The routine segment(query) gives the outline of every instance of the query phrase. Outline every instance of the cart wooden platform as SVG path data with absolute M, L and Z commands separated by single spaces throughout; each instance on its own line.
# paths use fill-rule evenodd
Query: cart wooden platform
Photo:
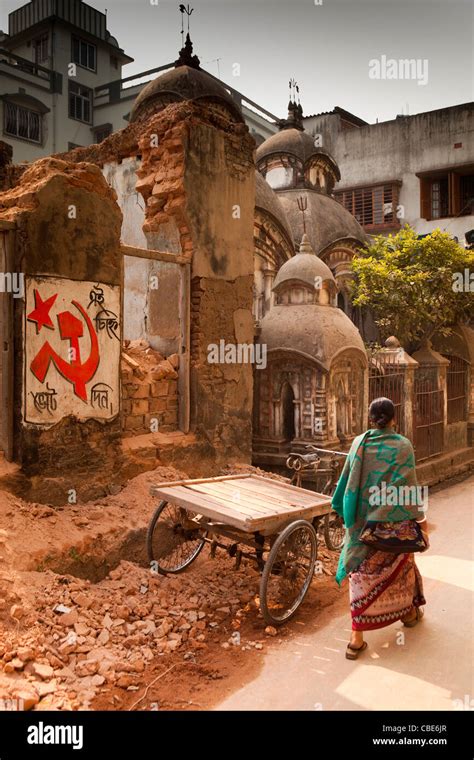
M 150 522 L 147 537 L 147 550 L 152 570 L 164 574 L 181 572 L 194 561 L 206 543 L 210 544 L 212 557 L 218 548 L 226 550 L 235 559 L 237 569 L 243 557 L 254 560 L 262 571 L 260 586 L 260 608 L 266 623 L 279 626 L 294 615 L 307 592 L 313 576 L 317 555 L 317 541 L 316 530 L 318 523 L 331 509 L 331 497 L 255 474 L 242 474 L 203 479 L 187 480 L 164 483 L 151 487 L 150 493 L 162 499 Z

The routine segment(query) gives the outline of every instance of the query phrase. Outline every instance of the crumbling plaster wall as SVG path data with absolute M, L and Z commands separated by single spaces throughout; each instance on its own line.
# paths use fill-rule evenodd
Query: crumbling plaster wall
M 158 241 L 162 250 L 176 251 L 177 260 L 189 265 L 191 282 L 190 355 L 191 427 L 209 440 L 215 450 L 217 459 L 251 461 L 252 366 L 248 364 L 210 364 L 208 358 L 209 346 L 223 339 L 227 343 L 253 343 L 252 296 L 253 270 L 253 222 L 255 195 L 254 144 L 245 125 L 234 123 L 225 109 L 189 102 L 172 105 L 148 121 L 139 143 L 142 160 L 137 187 L 146 201 L 146 218 L 144 230 L 148 240 Z

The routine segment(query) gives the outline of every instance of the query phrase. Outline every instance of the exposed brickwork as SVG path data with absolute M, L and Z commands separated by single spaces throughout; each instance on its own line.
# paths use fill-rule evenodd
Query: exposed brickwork
M 240 277 L 234 282 L 193 278 L 191 294 L 191 362 L 193 370 L 199 377 L 199 393 L 195 393 L 192 416 L 196 423 L 196 430 L 208 438 L 217 451 L 238 458 L 245 458 L 251 435 L 251 416 L 241 411 L 251 407 L 252 381 L 245 382 L 242 376 L 242 365 L 208 363 L 208 348 L 211 343 L 219 344 L 220 339 L 230 343 L 237 343 L 234 316 L 240 305 L 251 298 L 253 277 Z M 202 420 L 207 422 L 204 430 Z M 247 369 L 252 372 L 250 364 Z
M 158 352 L 150 348 L 146 341 L 138 340 L 128 344 L 125 350 L 126 356 L 138 366 L 133 366 L 123 358 L 121 371 L 122 385 L 122 428 L 124 436 L 153 432 L 170 432 L 178 430 L 178 377 L 176 369 L 178 365 L 178 356 L 174 355 L 165 360 Z
M 136 188 L 142 195 L 146 203 L 146 220 L 143 228 L 145 232 L 153 232 L 172 217 L 178 226 L 183 257 L 191 262 L 193 250 L 193 241 L 191 235 L 191 221 L 189 217 L 189 194 L 192 190 L 187 185 L 185 177 L 189 155 L 190 133 L 198 124 L 209 126 L 225 133 L 225 149 L 226 165 L 231 175 L 242 180 L 253 166 L 253 152 L 255 145 L 246 125 L 232 122 L 226 110 L 190 102 L 179 104 L 173 104 L 149 120 L 139 142 L 139 151 L 142 157 L 142 166 L 138 172 L 139 178 Z M 207 171 L 203 165 L 202 171 Z
M 0 197 L 0 215 L 20 221 L 17 243 L 18 257 L 23 257 L 25 270 L 112 284 L 120 282 L 120 216 L 114 191 L 105 184 L 99 166 L 138 155 L 141 159 L 137 189 L 146 201 L 144 230 L 153 248 L 153 234 L 166 241 L 166 226 L 177 233 L 176 261 L 188 264 L 193 283 L 191 317 L 192 360 L 190 369 L 191 425 L 219 459 L 249 461 L 251 449 L 252 367 L 248 365 L 209 365 L 206 358 L 209 341 L 250 342 L 253 338 L 251 317 L 253 264 L 254 153 L 255 143 L 245 124 L 234 121 L 228 110 L 216 104 L 189 102 L 172 103 L 146 121 L 130 125 L 101 143 L 42 160 L 24 170 L 23 179 Z M 17 449 L 20 461 L 25 461 L 35 478 L 41 467 L 65 471 L 60 447 L 67 445 L 71 474 L 77 462 L 84 482 L 84 474 L 100 468 L 111 483 L 114 461 L 120 463 L 120 437 L 150 432 L 153 420 L 157 420 L 160 433 L 178 430 L 178 355 L 155 361 L 156 367 L 136 370 L 130 362 L 122 365 L 122 409 L 112 424 L 79 424 L 71 418 L 47 431 L 22 430 Z M 21 315 L 19 306 L 16 323 L 18 388 L 22 385 Z M 72 202 L 81 210 L 76 224 L 65 226 L 63 211 Z M 16 423 L 21 430 L 21 405 L 19 394 L 16 403 Z M 84 445 L 83 436 L 89 429 L 92 446 Z M 241 208 L 241 215 L 232 217 L 232 208 Z M 93 455 L 102 440 L 100 456 Z M 195 283 L 202 285 L 202 296 L 195 298 L 200 286 Z M 48 446 L 51 440 L 50 452 L 38 451 Z

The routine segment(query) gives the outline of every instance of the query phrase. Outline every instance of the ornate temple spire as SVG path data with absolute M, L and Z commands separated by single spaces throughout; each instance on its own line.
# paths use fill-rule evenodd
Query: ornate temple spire
M 296 128 L 302 131 L 304 130 L 303 121 L 303 113 L 300 101 L 299 92 L 299 86 L 294 78 L 289 80 L 289 91 L 290 97 L 288 105 L 288 116 L 286 120 L 282 120 L 280 124 L 280 129 Z
M 197 55 L 193 54 L 193 44 L 190 38 L 189 32 L 188 34 L 187 32 L 185 45 L 180 50 L 178 59 L 175 62 L 175 67 L 181 66 L 185 65 L 196 69 L 200 68 L 200 60 Z
M 312 247 L 309 239 L 306 233 L 306 232 L 302 235 L 301 241 L 299 247 L 299 253 L 306 254 L 311 254 L 316 255 Z
M 179 57 L 175 62 L 175 67 L 181 66 L 185 65 L 196 69 L 200 68 L 200 60 L 197 55 L 193 54 L 193 44 L 191 40 L 189 32 L 190 22 L 190 17 L 194 9 L 188 5 L 180 4 L 179 8 L 182 18 L 182 24 L 181 31 L 182 41 L 184 38 L 184 16 L 187 15 L 187 32 L 185 41 L 179 53 Z

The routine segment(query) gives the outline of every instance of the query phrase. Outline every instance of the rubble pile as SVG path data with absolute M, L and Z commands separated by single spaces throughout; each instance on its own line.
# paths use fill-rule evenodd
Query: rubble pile
M 210 639 L 228 641 L 229 632 L 240 626 L 240 619 L 250 612 L 256 613 L 259 574 L 246 568 L 232 573 L 232 566 L 222 567 L 222 559 L 216 559 L 206 571 L 195 576 L 191 573 L 175 577 L 158 575 L 129 562 L 123 562 L 99 584 L 69 576 L 58 576 L 49 572 L 42 575 L 47 581 L 32 599 L 33 614 L 19 605 L 12 606 L 10 613 L 20 624 L 5 633 L 0 644 L 0 699 L 23 699 L 24 709 L 88 709 L 100 686 L 109 685 L 132 691 L 139 688 L 147 665 L 158 656 L 167 656 L 177 652 L 183 659 L 194 658 L 200 649 L 207 648 Z
M 231 558 L 220 550 L 212 560 L 206 547 L 189 570 L 175 576 L 158 575 L 146 566 L 145 552 L 124 559 L 122 554 L 107 576 L 95 575 L 93 559 L 111 561 L 114 550 L 112 527 L 118 538 L 130 531 L 144 542 L 143 526 L 147 524 L 154 505 L 148 489 L 152 482 L 183 478 L 184 474 L 171 468 L 161 468 L 131 480 L 124 490 L 99 502 L 58 510 L 9 497 L 0 502 L 0 563 L 0 710 L 66 710 L 109 709 L 141 698 L 140 709 L 150 709 L 144 694 L 157 669 L 193 670 L 194 683 L 204 684 L 207 677 L 218 678 L 220 668 L 241 667 L 238 658 L 256 653 L 291 633 L 291 628 L 266 626 L 259 610 L 258 594 L 261 574 L 253 563 L 245 559 L 237 571 Z M 338 555 L 319 543 L 318 556 L 323 568 L 303 606 L 309 616 L 329 602 Z M 190 679 L 184 675 L 167 689 L 171 700 L 183 692 L 182 685 Z M 247 465 L 233 467 L 233 472 L 260 471 Z M 83 578 L 70 573 L 89 568 L 91 573 Z M 20 538 L 27 534 L 29 539 L 26 547 Z M 212 675 L 203 672 L 212 663 Z

